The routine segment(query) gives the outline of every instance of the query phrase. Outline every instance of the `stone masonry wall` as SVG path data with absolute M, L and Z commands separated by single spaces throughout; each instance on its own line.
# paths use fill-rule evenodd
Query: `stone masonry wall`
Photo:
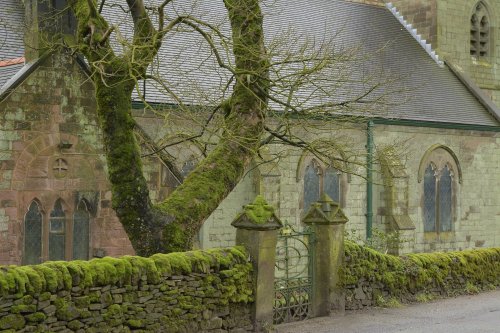
M 247 262 L 247 255 L 242 247 L 182 253 L 158 254 L 149 258 L 133 257 L 95 259 L 91 261 L 50 262 L 35 266 L 5 267 L 0 271 L 0 332 L 183 332 L 251 332 L 250 310 L 253 294 L 251 283 L 251 264 Z
M 498 29 L 500 26 L 500 5 L 498 1 L 482 0 L 488 8 L 489 16 L 490 36 L 490 55 L 484 59 L 479 60 L 470 56 L 470 19 L 478 0 L 467 0 L 458 2 L 454 0 L 439 0 L 438 5 L 438 53 L 461 67 L 476 83 L 481 88 L 488 94 L 497 105 L 500 105 L 500 72 L 498 71 L 500 64 L 500 34 Z
M 406 241 L 400 253 L 461 250 L 463 249 L 500 246 L 499 222 L 500 210 L 500 189 L 496 185 L 500 180 L 500 156 L 497 152 L 500 147 L 500 134 L 495 132 L 483 132 L 470 130 L 380 125 L 375 125 L 374 130 L 375 155 L 385 147 L 396 146 L 397 156 L 402 162 L 406 176 L 400 180 L 396 195 L 401 198 L 397 204 L 406 206 L 395 208 L 405 212 L 415 227 L 415 230 L 404 230 L 403 237 Z M 257 189 L 275 208 L 281 220 L 301 229 L 301 219 L 305 213 L 303 205 L 304 174 L 305 166 L 312 157 L 300 150 L 278 145 L 268 147 L 267 159 L 272 160 L 274 156 L 280 156 L 279 162 L 259 166 L 260 184 Z M 418 180 L 418 172 L 425 152 L 437 143 L 449 148 L 457 157 L 462 173 L 462 183 L 458 179 L 458 171 L 454 171 L 455 186 L 453 190 L 454 197 L 452 233 L 442 234 L 424 232 L 423 219 L 423 182 Z M 341 177 L 342 206 L 349 220 L 345 228 L 355 232 L 357 236 L 364 238 L 366 230 L 366 181 L 361 177 L 343 173 Z M 380 165 L 375 162 L 373 194 L 373 227 L 387 232 L 389 211 L 386 202 L 387 191 L 381 178 Z M 325 137 L 336 135 L 341 138 L 338 142 L 341 147 L 344 139 L 351 140 L 347 150 L 356 157 L 360 163 L 364 163 L 366 154 L 366 131 L 360 126 L 359 130 L 330 130 L 320 134 Z M 351 166 L 351 171 L 360 175 L 366 175 L 366 170 L 363 166 Z M 216 227 L 231 232 L 229 223 L 224 224 L 222 214 Z M 234 245 L 234 239 L 231 243 L 224 241 L 221 245 Z M 212 241 L 209 246 L 217 246 L 218 241 Z
M 62 200 L 66 218 L 66 259 L 71 259 L 71 221 L 79 199 L 85 199 L 91 214 L 90 256 L 96 251 L 109 255 L 133 254 L 133 250 L 128 239 L 111 207 L 111 192 L 107 177 L 101 137 L 96 118 L 93 85 L 73 56 L 61 52 L 48 57 L 0 103 L 0 205 L 0 264 L 19 264 L 23 261 L 24 233 L 24 218 L 29 206 L 34 200 L 39 203 L 42 213 L 42 254 L 40 260 L 47 260 L 48 250 L 49 217 L 56 200 Z M 62 142 L 69 144 L 69 148 L 59 148 Z
M 462 294 L 494 289 L 500 286 L 500 248 L 496 248 L 444 253 L 424 253 L 398 257 L 383 254 L 347 241 L 345 251 L 346 258 L 345 267 L 342 272 L 346 295 L 346 310 L 355 310 L 373 306 L 382 306 L 396 302 L 406 302 L 425 301 L 438 297 L 447 297 Z
M 420 35 L 431 44 L 433 48 L 437 47 L 437 16 L 437 7 L 436 0 L 410 0 L 412 1 L 404 0 L 392 0 L 387 2 L 391 2 L 404 17 L 407 22 L 411 23 Z
M 498 69 L 500 65 L 500 34 L 498 29 L 500 25 L 500 6 L 498 1 L 485 0 L 481 1 L 488 7 L 490 32 L 490 55 L 484 59 L 476 59 L 470 55 L 470 21 L 474 8 L 480 0 L 466 0 L 462 1 L 452 0 L 387 0 L 384 2 L 392 2 L 405 19 L 417 29 L 418 33 L 430 42 L 440 57 L 457 65 L 469 76 L 473 79 L 480 88 L 498 105 L 500 104 L 500 75 Z

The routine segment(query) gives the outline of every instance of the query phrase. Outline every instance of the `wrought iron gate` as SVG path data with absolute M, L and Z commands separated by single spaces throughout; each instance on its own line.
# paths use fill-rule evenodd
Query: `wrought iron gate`
M 312 302 L 313 280 L 312 271 L 312 259 L 314 255 L 312 245 L 315 240 L 314 235 L 311 228 L 307 227 L 301 232 L 296 231 L 289 225 L 285 225 L 278 236 L 276 251 L 275 280 L 274 318 L 273 319 L 274 324 L 304 320 L 309 317 L 310 309 Z

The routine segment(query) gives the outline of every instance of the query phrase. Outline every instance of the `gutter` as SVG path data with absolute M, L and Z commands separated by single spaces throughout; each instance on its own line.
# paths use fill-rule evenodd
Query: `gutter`
M 370 120 L 367 123 L 367 127 L 366 131 L 367 135 L 367 142 L 366 146 L 367 152 L 367 177 L 366 216 L 366 239 L 370 239 L 372 237 L 373 215 L 373 150 L 374 146 L 373 141 L 373 133 L 374 121 Z

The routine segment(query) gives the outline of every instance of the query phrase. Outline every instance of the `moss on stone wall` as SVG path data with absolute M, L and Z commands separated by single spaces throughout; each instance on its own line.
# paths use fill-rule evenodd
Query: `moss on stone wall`
M 371 249 L 346 241 L 345 248 L 346 264 L 341 273 L 343 283 L 346 288 L 346 304 L 359 302 L 366 306 L 373 305 L 378 294 L 388 298 L 395 298 L 401 301 L 414 301 L 424 294 L 435 296 L 449 296 L 466 293 L 472 285 L 478 290 L 490 289 L 500 286 L 500 248 L 479 249 L 442 253 L 441 252 L 412 254 L 400 257 L 383 254 Z
M 13 329 L 26 329 L 30 331 L 49 331 L 54 327 L 64 326 L 73 331 L 82 329 L 103 331 L 109 328 L 115 331 L 126 331 L 138 329 L 144 332 L 157 332 L 161 321 L 171 332 L 198 331 L 203 327 L 216 330 L 238 328 L 245 332 L 250 326 L 250 304 L 253 300 L 252 277 L 252 267 L 248 260 L 248 255 L 242 247 L 154 255 L 149 258 L 133 256 L 97 259 L 89 261 L 51 262 L 33 266 L 2 266 L 0 272 L 0 330 Z

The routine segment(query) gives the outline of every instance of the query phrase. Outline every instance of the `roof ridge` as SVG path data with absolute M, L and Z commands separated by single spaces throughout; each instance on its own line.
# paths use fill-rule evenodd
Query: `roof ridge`
M 406 29 L 429 55 L 440 67 L 444 67 L 444 62 L 439 59 L 439 55 L 432 49 L 432 45 L 422 38 L 422 36 L 417 33 L 417 29 L 413 28 L 412 24 L 408 23 L 403 16 L 391 2 L 390 2 L 385 5 L 390 11 Z
M 0 67 L 6 67 L 8 66 L 20 64 L 25 62 L 25 57 L 23 56 L 21 57 L 10 59 L 0 61 Z

